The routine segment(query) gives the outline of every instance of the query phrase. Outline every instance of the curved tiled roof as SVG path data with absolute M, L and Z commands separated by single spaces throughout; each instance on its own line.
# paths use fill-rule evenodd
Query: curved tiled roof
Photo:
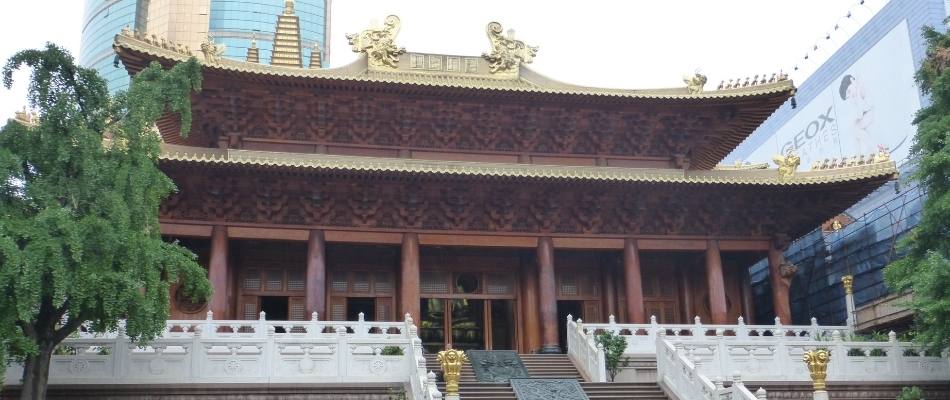
M 473 75 L 408 71 L 404 70 L 375 70 L 368 68 L 365 55 L 343 67 L 324 69 L 308 69 L 249 63 L 227 59 L 223 59 L 211 64 L 205 63 L 206 68 L 228 72 L 243 73 L 266 76 L 322 80 L 417 85 L 422 86 L 560 95 L 575 95 L 626 98 L 683 100 L 712 99 L 735 99 L 780 94 L 791 95 L 796 91 L 792 81 L 786 80 L 721 90 L 711 90 L 691 95 L 685 87 L 657 89 L 634 89 L 602 88 L 576 85 L 558 81 L 545 76 L 522 65 L 519 74 L 511 76 Z M 178 62 L 187 60 L 190 55 L 133 37 L 120 34 L 115 37 L 115 49 L 126 63 L 134 57 L 123 50 L 129 50 L 169 61 Z
M 160 158 L 164 161 L 211 165 L 224 165 L 321 171 L 397 173 L 443 176 L 494 177 L 588 181 L 700 184 L 718 184 L 790 186 L 818 185 L 870 179 L 889 179 L 897 175 L 896 164 L 891 161 L 832 169 L 798 172 L 792 177 L 784 178 L 774 169 L 712 170 L 690 170 L 647 168 L 631 168 L 580 166 L 565 166 L 475 162 L 371 157 L 224 149 L 215 149 L 165 144 Z

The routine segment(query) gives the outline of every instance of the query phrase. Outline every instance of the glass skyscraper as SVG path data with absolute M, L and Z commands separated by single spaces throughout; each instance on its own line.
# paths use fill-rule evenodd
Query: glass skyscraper
M 79 61 L 81 65 L 96 69 L 103 78 L 107 81 L 110 92 L 127 88 L 129 81 L 129 74 L 122 65 L 115 66 L 116 56 L 112 47 L 114 37 L 124 26 L 134 26 L 137 0 L 86 0 L 80 46 Z
M 115 56 L 112 46 L 114 36 L 127 26 L 188 45 L 194 50 L 198 50 L 200 42 L 195 40 L 209 34 L 214 36 L 215 42 L 226 46 L 225 57 L 244 61 L 252 39 L 256 38 L 261 64 L 270 64 L 277 17 L 283 12 L 285 0 L 86 0 L 79 61 L 81 65 L 96 69 L 107 81 L 111 92 L 127 88 L 129 81 L 128 73 L 121 65 L 115 66 Z M 295 14 L 299 17 L 303 67 L 308 67 L 312 48 L 316 43 L 323 52 L 322 63 L 327 66 L 325 39 L 327 32 L 327 0 L 295 0 L 294 5 Z
M 215 42 L 226 45 L 225 57 L 240 59 L 244 59 L 252 38 L 256 38 L 257 46 L 260 50 L 260 63 L 269 65 L 277 17 L 284 9 L 284 0 L 211 0 L 211 6 L 209 32 L 214 36 Z M 308 66 L 311 50 L 316 42 L 325 54 L 327 0 L 295 0 L 294 5 L 295 13 L 299 18 L 301 35 L 302 59 L 305 67 Z M 321 57 L 325 66 L 327 57 Z

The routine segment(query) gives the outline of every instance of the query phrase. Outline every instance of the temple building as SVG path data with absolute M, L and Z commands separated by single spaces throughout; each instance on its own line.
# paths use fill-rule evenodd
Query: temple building
M 194 250 L 216 289 L 208 304 L 193 304 L 175 295 L 172 319 L 204 319 L 209 310 L 215 319 L 257 319 L 261 311 L 274 320 L 354 320 L 361 312 L 367 320 L 402 321 L 405 314 L 413 316 L 425 349 L 511 349 L 522 353 L 563 351 L 567 314 L 592 322 L 643 322 L 688 323 L 696 317 L 713 324 L 734 323 L 741 315 L 750 324 L 755 313 L 747 266 L 767 256 L 775 315 L 782 321 L 791 321 L 788 289 L 797 269 L 781 256 L 789 242 L 825 222 L 897 175 L 895 166 L 885 152 L 800 167 L 795 153 L 776 156 L 777 169 L 762 165 L 720 166 L 721 160 L 796 92 L 795 86 L 782 74 L 732 81 L 704 91 L 705 76 L 692 77 L 680 88 L 636 90 L 585 87 L 557 81 L 527 67 L 539 50 L 505 34 L 500 23 L 488 23 L 485 55 L 422 54 L 395 45 L 400 19 L 390 15 L 382 25 L 348 36 L 353 50 L 363 55 L 351 65 L 331 69 L 301 68 L 302 52 L 285 49 L 265 65 L 249 50 L 247 63 L 223 58 L 213 42 L 203 44 L 203 89 L 192 96 L 192 133 L 182 137 L 177 116 L 169 114 L 157 125 L 164 142 L 160 165 L 180 190 L 161 205 L 162 235 Z M 131 75 L 155 60 L 168 67 L 191 57 L 179 47 L 127 31 L 115 37 L 115 51 Z M 290 16 L 279 22 L 274 46 L 300 46 L 300 38 L 279 29 L 296 29 Z

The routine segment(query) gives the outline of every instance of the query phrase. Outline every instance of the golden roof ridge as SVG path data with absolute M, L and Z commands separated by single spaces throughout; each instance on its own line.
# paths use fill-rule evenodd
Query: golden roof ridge
M 457 161 L 334 155 L 306 153 L 289 153 L 249 150 L 220 149 L 164 144 L 160 159 L 166 161 L 224 165 L 239 165 L 335 171 L 383 172 L 482 177 L 502 177 L 542 179 L 590 180 L 594 181 L 699 184 L 723 184 L 783 186 L 798 186 L 837 183 L 866 179 L 897 177 L 896 164 L 890 160 L 870 164 L 847 166 L 833 169 L 797 172 L 793 177 L 783 177 L 774 169 L 740 170 L 685 170 L 665 168 L 633 168 L 586 166 L 567 166 Z
M 491 90 L 495 91 L 563 95 L 574 95 L 625 98 L 685 100 L 738 98 L 787 93 L 791 95 L 795 90 L 793 81 L 786 80 L 732 89 L 708 91 L 691 95 L 686 87 L 655 89 L 637 89 L 603 88 L 570 84 L 543 75 L 521 64 L 519 77 L 515 79 L 481 79 L 480 75 L 462 76 L 450 74 L 429 74 L 400 70 L 393 70 L 380 74 L 380 71 L 369 71 L 367 57 L 363 54 L 352 63 L 337 68 L 309 69 L 248 63 L 224 58 L 218 59 L 211 63 L 203 62 L 207 68 L 232 72 L 294 78 L 312 78 L 343 81 L 420 85 L 420 86 Z M 131 35 L 121 33 L 116 36 L 114 46 L 121 55 L 123 49 L 135 51 L 177 62 L 184 62 L 189 55 L 159 46 Z M 405 76 L 405 79 L 396 79 L 391 76 Z

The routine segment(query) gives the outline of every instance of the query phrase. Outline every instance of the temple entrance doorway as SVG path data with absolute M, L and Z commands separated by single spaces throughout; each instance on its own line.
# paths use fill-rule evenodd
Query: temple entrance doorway
M 285 296 L 260 296 L 260 311 L 264 311 L 266 320 L 272 320 L 285 321 L 289 319 L 289 297 Z
M 571 315 L 574 319 L 581 318 L 583 314 L 583 301 L 565 300 L 559 300 L 557 303 L 559 338 L 559 344 L 562 350 L 566 351 L 567 325 L 565 322 L 568 315 Z
M 453 349 L 468 350 L 514 350 L 515 326 L 514 301 L 502 299 L 482 299 L 460 298 L 451 299 L 423 298 L 420 305 L 421 320 L 419 334 L 426 351 L 433 353 L 444 349 L 451 345 Z
M 348 297 L 346 300 L 346 321 L 358 321 L 360 313 L 363 313 L 363 319 L 366 321 L 375 321 L 376 317 L 375 313 L 376 307 L 376 298 L 372 297 Z

